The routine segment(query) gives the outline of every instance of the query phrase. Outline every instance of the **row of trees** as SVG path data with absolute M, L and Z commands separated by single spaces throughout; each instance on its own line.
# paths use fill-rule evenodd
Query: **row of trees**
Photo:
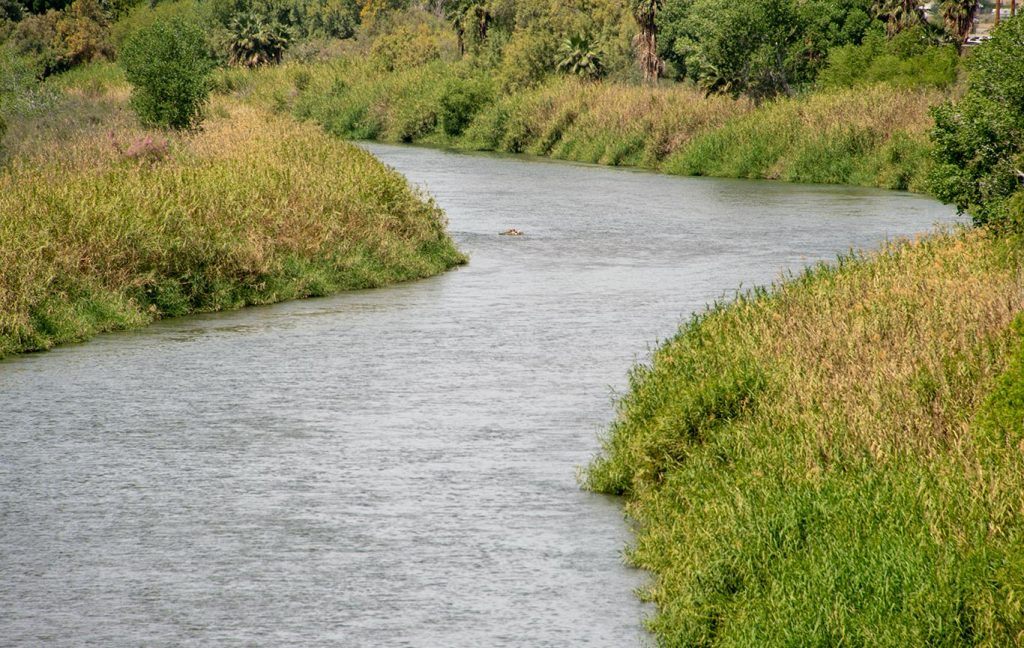
M 650 0 L 603 1 L 599 0 L 428 0 L 426 7 L 449 21 L 458 39 L 460 52 L 477 54 L 493 42 L 506 49 L 505 57 L 514 59 L 513 69 L 524 70 L 544 60 L 548 71 L 557 68 L 593 79 L 628 62 L 648 82 L 667 76 L 692 79 L 710 92 L 721 92 L 761 99 L 794 92 L 795 88 L 814 80 L 827 63 L 829 52 L 836 48 L 860 45 L 868 34 L 880 32 L 890 39 L 910 30 L 923 44 L 961 46 L 973 25 L 977 0 L 944 0 L 941 4 L 942 25 L 929 22 L 915 0 Z M 392 11 L 404 4 L 399 0 L 368 0 L 388 4 L 379 11 Z M 531 56 L 520 55 L 519 49 L 529 49 Z

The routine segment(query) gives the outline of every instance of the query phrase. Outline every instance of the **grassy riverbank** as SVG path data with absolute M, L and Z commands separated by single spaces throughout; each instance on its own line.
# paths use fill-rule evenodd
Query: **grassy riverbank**
M 652 364 L 636 368 L 603 453 L 585 473 L 590 489 L 628 496 L 628 512 L 639 524 L 630 562 L 655 574 L 646 596 L 659 605 L 651 626 L 662 646 L 839 645 L 906 646 L 1016 645 L 1024 628 L 1024 531 L 1020 495 L 1024 488 L 1024 401 L 1024 288 L 1020 244 L 975 230 L 936 234 L 810 270 L 769 290 L 760 290 L 694 318 L 656 352 Z
M 332 138 L 316 127 L 224 100 L 216 101 L 202 130 L 189 135 L 139 129 L 125 108 L 127 90 L 112 67 L 80 72 L 67 86 L 59 108 L 12 123 L 7 139 L 11 157 L 0 179 L 0 356 L 81 340 L 101 331 L 141 326 L 157 318 L 328 294 L 340 290 L 373 287 L 435 274 L 465 261 L 446 233 L 442 210 L 412 189 L 403 178 L 360 149 Z
M 319 122 L 327 131 L 344 138 L 419 143 L 465 149 L 534 154 L 581 162 L 642 167 L 675 174 L 778 179 L 798 182 L 841 183 L 923 191 L 929 163 L 927 133 L 932 122 L 927 110 L 946 96 L 940 90 L 902 88 L 881 84 L 818 91 L 792 98 L 782 98 L 757 106 L 746 100 L 706 95 L 690 85 L 667 83 L 654 87 L 609 82 L 590 83 L 567 77 L 554 77 L 536 88 L 504 93 L 495 80 L 463 63 L 437 62 L 389 73 L 370 61 L 344 57 L 327 63 L 293 63 L 252 73 L 238 70 L 223 71 L 220 76 L 220 88 L 269 108 Z

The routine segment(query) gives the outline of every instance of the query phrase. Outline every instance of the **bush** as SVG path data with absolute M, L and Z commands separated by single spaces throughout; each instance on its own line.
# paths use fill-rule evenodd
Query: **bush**
M 195 0 L 175 0 L 162 2 L 153 7 L 147 2 L 136 7 L 125 16 L 111 26 L 111 41 L 116 52 L 120 50 L 128 36 L 134 32 L 151 25 L 158 20 L 179 17 L 192 22 L 200 22 L 207 18 Z
M 440 58 L 441 48 L 436 35 L 427 25 L 420 25 L 414 28 L 402 26 L 390 33 L 382 35 L 375 40 L 370 51 L 371 58 L 377 67 L 389 71 L 408 69 Z
M 57 24 L 60 14 L 56 11 L 52 10 L 44 14 L 28 16 L 17 25 L 11 37 L 10 41 L 16 53 L 30 61 L 37 75 L 43 77 L 58 71 L 58 52 L 54 46 L 57 32 Z
M 541 31 L 535 32 L 516 32 L 504 49 L 502 62 L 499 74 L 504 88 L 511 91 L 537 86 L 557 67 L 560 44 L 554 34 Z
M 493 101 L 493 90 L 490 84 L 484 79 L 452 79 L 446 86 L 441 97 L 438 116 L 442 127 L 446 134 L 453 137 L 461 135 L 481 109 Z
M 105 13 L 97 0 L 76 0 L 61 15 L 55 24 L 60 68 L 66 69 L 103 58 L 112 58 L 113 50 L 110 40 L 110 31 Z
M 28 16 L 17 25 L 11 37 L 11 41 L 17 53 L 31 60 L 38 76 L 43 77 L 66 70 L 72 67 L 99 59 L 112 57 L 113 51 L 110 41 L 110 32 L 105 13 L 97 0 L 77 0 L 63 11 L 50 10 L 44 14 Z
M 887 82 L 904 87 L 927 86 L 943 88 L 951 85 L 956 81 L 959 57 L 956 47 L 952 45 L 934 46 L 920 38 L 920 29 L 904 30 L 891 40 L 887 40 L 881 32 L 871 32 L 860 45 L 848 45 L 832 49 L 829 53 L 827 63 L 819 78 L 819 83 L 824 86 L 839 87 L 878 82 Z
M 167 20 L 160 20 L 128 37 L 125 43 L 120 59 L 128 80 L 133 86 L 131 105 L 143 123 L 182 129 L 197 126 L 210 91 L 209 73 L 211 69 L 205 34 L 199 26 L 179 18 L 172 18 Z

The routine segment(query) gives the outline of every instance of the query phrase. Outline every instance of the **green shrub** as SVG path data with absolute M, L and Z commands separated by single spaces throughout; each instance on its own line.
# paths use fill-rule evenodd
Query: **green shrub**
M 204 31 L 195 24 L 176 17 L 165 20 L 159 20 L 129 36 L 124 45 L 120 59 L 128 80 L 134 86 L 130 105 L 144 123 L 181 129 L 197 126 L 210 91 L 209 73 L 211 68 Z
M 499 74 L 504 88 L 511 91 L 533 87 L 540 84 L 557 66 L 558 61 L 559 43 L 554 34 L 541 31 L 516 33 L 505 47 Z
M 61 15 L 55 24 L 60 68 L 66 69 L 103 58 L 110 59 L 113 55 L 108 22 L 104 9 L 97 0 L 75 0 Z
M 119 51 L 130 34 L 143 28 L 150 26 L 158 20 L 166 20 L 176 16 L 192 22 L 201 22 L 207 18 L 206 13 L 202 11 L 196 0 L 173 0 L 161 2 L 154 6 L 146 2 L 132 8 L 130 12 L 112 25 L 110 39 L 115 51 Z
M 446 86 L 440 99 L 439 112 L 439 121 L 445 133 L 450 136 L 456 136 L 461 135 L 481 109 L 493 101 L 493 90 L 489 82 L 483 78 L 478 79 L 452 79 Z
M 10 38 L 10 42 L 16 53 L 30 61 L 37 75 L 41 77 L 51 74 L 59 70 L 59 54 L 54 45 L 57 33 L 57 24 L 60 14 L 52 9 L 44 14 L 28 16 L 18 24 Z
M 441 56 L 441 46 L 434 32 L 427 25 L 420 25 L 415 28 L 402 26 L 390 33 L 382 35 L 376 39 L 371 47 L 370 54 L 371 59 L 379 68 L 389 71 L 403 70 L 436 60 Z
M 888 82 L 902 87 L 927 86 L 942 88 L 950 86 L 956 81 L 959 62 L 959 57 L 956 47 L 951 45 L 931 46 L 918 29 L 911 29 L 900 33 L 891 40 L 887 40 L 881 32 L 871 32 L 860 45 L 847 45 L 835 48 L 829 52 L 827 64 L 819 77 L 819 83 L 824 86 L 835 87 L 847 87 L 865 83 Z

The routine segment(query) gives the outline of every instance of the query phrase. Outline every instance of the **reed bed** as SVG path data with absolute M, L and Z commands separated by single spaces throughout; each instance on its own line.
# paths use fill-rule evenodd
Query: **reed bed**
M 655 574 L 644 596 L 659 605 L 650 625 L 662 646 L 874 645 L 1006 646 L 1024 641 L 1024 506 L 1024 421 L 1019 414 L 1024 400 L 1024 289 L 1019 242 L 998 240 L 983 230 L 962 230 L 891 243 L 875 254 L 845 256 L 836 266 L 818 266 L 766 290 L 757 290 L 696 316 L 656 352 L 651 363 L 636 368 L 603 451 L 584 474 L 588 487 L 628 497 L 627 511 L 639 523 L 629 561 Z
M 442 210 L 362 149 L 332 139 L 317 127 L 226 100 L 216 101 L 201 132 L 178 135 L 139 129 L 126 114 L 117 85 L 82 104 L 93 119 L 49 121 L 45 118 L 18 127 L 24 135 L 0 180 L 0 356 L 84 339 L 100 331 L 143 325 L 156 318 L 232 308 L 369 287 L 436 274 L 465 260 L 447 235 Z M 66 105 L 64 115 L 82 115 Z
M 654 87 L 608 82 L 590 83 L 559 76 L 534 89 L 506 93 L 484 73 L 463 62 L 437 62 L 387 73 L 364 61 L 345 57 L 329 63 L 295 63 L 250 75 L 238 72 L 223 73 L 222 86 L 264 106 L 318 121 L 330 132 L 343 138 L 411 142 L 458 148 L 540 155 L 581 162 L 642 167 L 675 174 L 777 179 L 801 182 L 840 183 L 924 191 L 929 164 L 929 108 L 946 98 L 940 90 L 900 88 L 883 83 L 850 89 L 821 90 L 756 106 L 748 100 L 706 95 L 690 85 L 667 83 Z M 452 121 L 466 121 L 465 128 L 451 129 Z

